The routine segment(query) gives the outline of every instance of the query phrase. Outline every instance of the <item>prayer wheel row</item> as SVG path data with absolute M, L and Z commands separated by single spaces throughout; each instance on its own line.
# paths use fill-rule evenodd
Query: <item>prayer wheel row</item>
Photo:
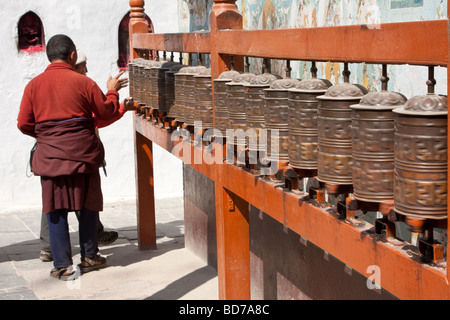
M 260 75 L 227 71 L 212 81 L 210 69 L 202 66 L 190 67 L 149 62 L 139 58 L 130 65 L 130 93 L 136 100 L 161 110 L 164 106 L 168 116 L 193 127 L 195 121 L 202 121 L 203 128 L 217 128 L 216 136 L 225 136 L 227 129 L 233 132 L 241 130 L 245 139 L 237 139 L 238 135 L 229 136 L 227 143 L 266 153 L 267 160 L 287 163 L 295 169 L 317 170 L 318 180 L 331 185 L 352 185 L 355 198 L 361 201 L 374 202 L 394 200 L 395 211 L 412 219 L 443 219 L 447 217 L 447 98 L 436 94 L 431 89 L 427 95 L 414 97 L 408 100 L 401 94 L 387 91 L 386 77 L 382 77 L 382 91 L 368 93 L 363 86 L 349 83 L 349 71 L 344 69 L 344 83 L 333 85 L 327 80 L 318 79 L 314 71 L 311 79 L 299 80 L 287 78 L 283 79 L 267 73 Z M 163 82 L 159 77 L 149 78 L 152 70 L 157 74 L 164 75 L 164 91 L 155 91 L 153 84 L 160 90 Z M 214 88 L 214 112 L 212 100 L 212 84 Z
M 319 181 L 333 185 L 352 185 L 355 198 L 361 201 L 374 202 L 394 200 L 396 212 L 412 219 L 443 219 L 447 217 L 447 98 L 432 93 L 407 100 L 402 94 L 387 91 L 387 84 L 383 84 L 382 91 L 368 93 L 364 87 L 348 82 L 349 71 L 345 72 L 344 83 L 333 85 L 328 81 L 317 79 L 314 73 L 312 78 L 300 81 L 289 79 L 277 79 L 266 74 L 252 77 L 244 82 L 240 76 L 228 83 L 228 128 L 246 130 L 252 128 L 267 129 L 267 141 L 258 141 L 259 135 L 254 132 L 257 150 L 266 152 L 268 161 L 289 162 L 290 167 L 300 169 L 316 169 Z M 247 149 L 254 150 L 254 145 L 249 144 L 247 139 Z M 272 150 L 271 145 L 277 145 L 278 149 Z M 243 91 L 246 100 L 241 100 Z M 258 83 L 262 78 L 264 83 Z M 238 141 L 228 141 L 232 144 Z
M 184 65 L 170 61 L 158 61 L 148 60 L 141 58 L 132 60 L 129 64 L 130 95 L 139 103 L 152 109 L 168 115 L 172 113 L 174 108 L 174 80 L 173 75 Z

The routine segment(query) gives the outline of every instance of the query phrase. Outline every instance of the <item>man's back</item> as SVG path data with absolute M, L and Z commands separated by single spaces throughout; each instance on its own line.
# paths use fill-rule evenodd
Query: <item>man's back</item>
M 91 118 L 93 113 L 98 119 L 107 120 L 113 117 L 119 111 L 119 101 L 118 93 L 114 91 L 109 91 L 105 97 L 101 90 L 95 82 L 89 78 L 79 74 L 74 71 L 72 66 L 65 63 L 51 63 L 43 73 L 31 80 L 25 89 L 18 118 L 18 126 L 21 131 L 26 134 L 34 135 L 34 125 L 45 121 L 54 120 L 62 120 L 82 117 Z

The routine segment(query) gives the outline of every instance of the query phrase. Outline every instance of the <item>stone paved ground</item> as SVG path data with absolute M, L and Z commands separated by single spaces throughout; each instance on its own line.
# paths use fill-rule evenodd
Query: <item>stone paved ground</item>
M 183 198 L 175 198 L 156 201 L 157 239 L 158 248 L 154 250 L 139 250 L 137 244 L 137 235 L 135 201 L 121 201 L 105 204 L 104 210 L 101 214 L 101 220 L 107 230 L 115 230 L 119 232 L 119 239 L 111 245 L 100 247 L 100 252 L 108 258 L 108 268 L 85 274 L 75 280 L 67 282 L 57 280 L 49 277 L 49 272 L 52 267 L 52 263 L 45 263 L 39 260 L 40 243 L 39 239 L 40 221 L 39 209 L 0 214 L 0 300 L 23 299 L 27 300 L 66 299 L 165 299 L 169 300 L 182 299 L 218 299 L 217 272 L 211 267 L 184 247 L 184 231 Z M 74 264 L 79 263 L 79 251 L 77 227 L 77 221 L 74 214 L 70 214 L 70 228 L 74 259 Z

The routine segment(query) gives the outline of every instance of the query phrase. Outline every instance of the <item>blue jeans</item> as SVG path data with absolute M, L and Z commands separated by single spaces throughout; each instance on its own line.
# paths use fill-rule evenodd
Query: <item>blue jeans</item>
M 60 209 L 47 213 L 50 241 L 50 245 L 55 267 L 57 268 L 68 267 L 73 264 L 70 238 L 68 222 L 68 210 Z M 81 257 L 94 257 L 98 252 L 97 235 L 97 227 L 99 212 L 86 209 L 81 209 L 79 217 L 79 237 Z

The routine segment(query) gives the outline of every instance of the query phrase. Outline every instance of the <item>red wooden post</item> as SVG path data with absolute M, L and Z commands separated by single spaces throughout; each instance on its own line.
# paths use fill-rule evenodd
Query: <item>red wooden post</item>
M 217 244 L 219 288 L 219 299 L 250 299 L 250 262 L 249 239 L 249 225 L 248 221 L 249 211 L 249 203 L 238 196 L 226 190 L 222 184 L 222 165 L 216 165 L 216 172 L 215 188 L 216 204 Z M 242 29 L 242 16 L 238 10 L 234 0 L 215 0 L 210 17 L 211 53 L 211 67 L 212 79 L 216 79 L 221 73 L 230 68 L 230 57 L 218 54 L 218 31 L 222 29 Z M 235 70 L 243 70 L 243 57 L 234 57 Z
M 135 158 L 136 174 L 136 195 L 137 199 L 136 203 L 138 236 L 138 245 L 141 250 L 156 248 L 156 231 L 155 210 L 154 187 L 153 162 L 153 152 L 152 147 L 154 143 L 136 131 L 136 120 L 137 114 L 135 114 L 134 121 Z M 145 0 L 130 0 L 130 21 L 129 25 L 130 57 L 131 60 L 137 58 L 138 54 L 134 49 L 132 43 L 132 37 L 133 33 L 148 33 L 148 25 L 145 17 L 144 8 Z
M 137 53 L 134 49 L 132 43 L 132 35 L 135 33 L 148 33 L 148 24 L 145 18 L 144 8 L 145 2 L 144 0 L 129 0 L 130 10 L 129 34 L 130 59 L 132 60 L 139 57 Z
M 215 191 L 216 201 L 217 237 L 217 258 L 218 262 L 219 296 L 220 299 L 234 300 L 250 300 L 250 259 L 249 236 L 249 204 L 243 199 L 219 185 L 216 180 L 216 187 Z
M 143 250 L 156 248 L 156 229 L 155 210 L 154 187 L 153 162 L 153 151 L 152 149 L 153 143 L 148 139 L 135 130 L 134 129 L 135 135 L 136 179 L 136 195 L 137 199 L 136 203 L 137 221 L 138 243 L 139 249 Z
M 220 40 L 218 37 L 218 31 L 226 29 L 243 29 L 243 24 L 242 17 L 235 3 L 237 0 L 214 0 L 214 4 L 210 16 L 211 51 L 211 65 L 212 79 L 215 79 L 230 66 L 230 56 L 223 56 L 218 54 L 218 44 Z M 243 57 L 234 57 L 234 65 L 236 70 L 243 71 Z

